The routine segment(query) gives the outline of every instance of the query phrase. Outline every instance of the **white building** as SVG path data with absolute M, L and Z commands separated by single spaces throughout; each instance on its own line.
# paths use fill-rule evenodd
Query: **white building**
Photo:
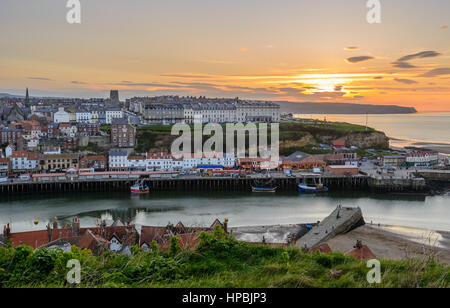
M 106 124 L 111 124 L 113 119 L 120 119 L 124 117 L 123 111 L 119 108 L 110 108 L 112 109 L 107 109 L 105 113 L 106 117 Z
M 144 156 L 131 156 L 129 157 L 128 158 L 128 165 L 131 171 L 146 171 L 147 169 L 147 164 L 146 157 Z
M 12 145 L 8 145 L 5 149 L 5 157 L 8 158 L 12 155 L 14 150 L 15 150 L 15 147 Z
M 149 153 L 147 154 L 146 163 L 146 170 L 149 171 L 158 171 L 165 170 L 170 171 L 174 170 L 174 160 L 172 156 L 172 155 L 164 153 Z
M 11 166 L 11 170 L 16 171 L 33 171 L 38 170 L 39 164 L 40 155 L 39 154 L 31 153 L 23 151 L 14 151 L 10 157 L 9 156 Z
M 81 110 L 76 112 L 76 122 L 79 123 L 91 123 L 91 112 L 83 110 Z
M 69 123 L 70 121 L 70 115 L 68 112 L 64 111 L 64 109 L 63 107 L 59 107 L 57 112 L 54 113 L 54 122 L 57 123 Z
M 126 152 L 110 152 L 109 155 L 109 169 L 112 170 L 119 171 L 124 170 L 128 170 L 129 166 L 127 154 Z
M 407 166 L 414 167 L 430 167 L 438 164 L 439 162 L 439 156 L 438 152 L 434 151 L 425 151 L 421 152 L 411 152 L 406 155 L 406 162 Z

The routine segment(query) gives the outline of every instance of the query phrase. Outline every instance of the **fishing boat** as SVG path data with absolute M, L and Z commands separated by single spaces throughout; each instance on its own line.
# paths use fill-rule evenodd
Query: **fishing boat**
M 303 184 L 299 184 L 298 187 L 299 191 L 302 192 L 328 192 L 328 188 L 322 184 L 312 185 Z
M 132 194 L 146 194 L 150 192 L 148 185 L 143 183 L 143 181 L 138 182 L 133 185 L 130 189 Z
M 277 189 L 277 187 L 271 187 L 267 188 L 263 187 L 256 187 L 252 186 L 252 192 L 263 193 L 275 193 Z
M 252 191 L 252 192 L 263 193 L 275 193 L 278 187 L 274 185 L 274 182 L 272 177 L 269 172 L 265 175 L 263 175 L 263 177 L 259 179 L 254 179 L 252 187 L 251 185 Z

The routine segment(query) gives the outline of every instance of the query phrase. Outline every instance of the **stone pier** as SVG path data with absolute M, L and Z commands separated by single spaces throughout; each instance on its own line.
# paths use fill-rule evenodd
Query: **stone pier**
M 296 245 L 301 248 L 305 248 L 309 250 L 313 249 L 324 242 L 340 234 L 347 233 L 355 228 L 365 224 L 361 209 L 359 208 L 340 207 L 338 206 L 332 213 L 297 241 Z

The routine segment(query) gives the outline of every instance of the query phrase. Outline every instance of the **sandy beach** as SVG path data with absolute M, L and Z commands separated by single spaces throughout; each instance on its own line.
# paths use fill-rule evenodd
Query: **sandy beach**
M 425 142 L 421 141 L 417 142 L 400 139 L 390 137 L 391 143 L 391 148 L 394 149 L 398 150 L 402 150 L 405 148 L 411 148 L 426 149 L 433 150 L 445 155 L 450 155 L 450 144 L 446 143 L 429 142 Z
M 436 151 L 443 154 L 449 154 L 450 156 L 450 144 L 440 143 L 433 143 L 421 142 L 417 142 L 410 145 L 413 147 L 425 148 Z
M 450 264 L 450 232 L 442 231 L 436 231 L 398 226 L 384 225 L 379 226 L 366 224 L 345 234 L 339 235 L 326 242 L 333 251 L 341 252 L 345 253 L 352 250 L 357 240 L 362 240 L 364 244 L 368 246 L 378 258 L 383 259 L 402 260 L 410 258 L 426 258 L 433 256 L 442 263 Z M 289 234 L 296 234 L 298 238 L 305 234 L 307 230 L 304 224 L 260 226 L 236 227 L 232 228 L 233 236 L 238 240 L 256 243 L 261 243 L 265 239 L 267 243 L 274 243 L 278 244 L 287 243 Z
M 439 261 L 446 264 L 450 264 L 450 232 L 445 232 L 437 231 L 432 233 L 438 235 L 438 237 L 424 238 L 422 242 L 415 236 L 416 240 L 410 240 L 401 235 L 388 231 L 392 226 L 385 226 L 379 227 L 377 226 L 365 225 L 354 230 L 346 234 L 339 235 L 327 242 L 327 243 L 333 251 L 346 252 L 352 249 L 357 240 L 362 240 L 364 244 L 368 246 L 377 257 L 382 259 L 403 260 L 411 258 L 428 258 L 433 255 Z

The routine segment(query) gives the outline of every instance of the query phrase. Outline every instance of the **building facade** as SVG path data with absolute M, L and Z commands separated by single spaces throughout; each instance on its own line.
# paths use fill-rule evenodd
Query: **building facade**
M 128 123 L 128 119 L 113 119 L 111 126 L 111 145 L 121 148 L 130 148 L 135 147 L 136 143 L 136 131 L 135 127 Z

